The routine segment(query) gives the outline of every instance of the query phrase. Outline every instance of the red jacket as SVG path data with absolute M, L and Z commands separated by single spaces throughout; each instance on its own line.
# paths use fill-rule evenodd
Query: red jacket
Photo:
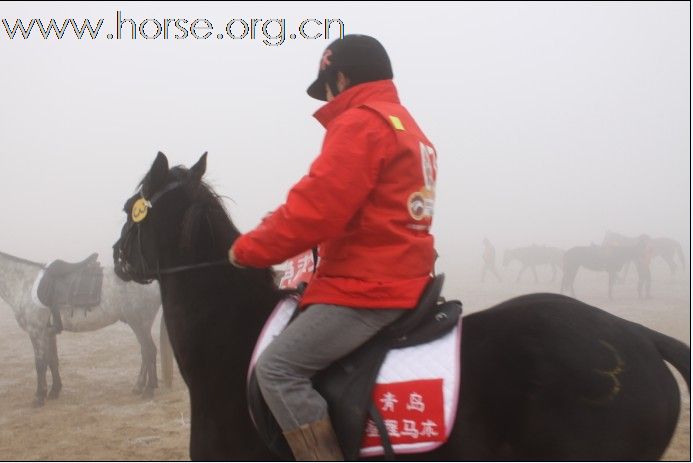
M 321 153 L 314 161 L 309 172 L 289 192 L 286 203 L 264 219 L 256 229 L 238 238 L 233 247 L 237 264 L 253 267 L 265 267 L 279 263 L 319 244 L 319 266 L 302 299 L 302 307 L 316 302 L 363 308 L 413 308 L 430 278 L 435 258 L 433 235 L 429 233 L 435 190 L 436 156 L 431 144 L 399 101 L 393 81 L 384 80 L 357 85 L 344 91 L 316 112 L 315 116 L 327 129 Z

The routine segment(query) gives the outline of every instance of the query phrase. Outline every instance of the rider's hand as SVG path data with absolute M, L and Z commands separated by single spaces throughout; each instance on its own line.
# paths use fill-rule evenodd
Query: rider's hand
M 235 255 L 234 253 L 233 246 L 229 249 L 228 254 L 228 258 L 231 264 L 236 267 L 239 268 L 245 268 L 237 263 L 235 259 Z

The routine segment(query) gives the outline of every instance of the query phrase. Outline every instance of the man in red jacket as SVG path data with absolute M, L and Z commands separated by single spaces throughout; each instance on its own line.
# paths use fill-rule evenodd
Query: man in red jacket
M 282 429 L 297 460 L 341 460 L 342 455 L 331 425 L 325 400 L 312 388 L 311 376 L 361 345 L 416 304 L 431 276 L 435 257 L 433 238 L 430 232 L 435 195 L 436 155 L 432 145 L 400 102 L 395 87 L 389 58 L 383 46 L 374 38 L 362 35 L 348 35 L 330 44 L 321 58 L 318 78 L 308 89 L 309 96 L 327 102 L 314 116 L 327 130 L 321 151 L 308 172 L 289 192 L 286 202 L 263 220 L 257 228 L 239 237 L 229 252 L 230 261 L 238 266 L 265 267 L 278 263 L 319 245 L 319 258 L 317 270 L 301 300 L 302 314 L 283 331 L 262 354 L 256 366 L 256 374 L 263 396 Z

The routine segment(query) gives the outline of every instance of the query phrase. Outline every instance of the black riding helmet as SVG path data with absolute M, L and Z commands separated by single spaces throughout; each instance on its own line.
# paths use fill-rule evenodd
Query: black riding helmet
M 382 44 L 372 37 L 358 34 L 350 34 L 332 42 L 323 53 L 320 63 L 318 77 L 307 89 L 308 95 L 318 100 L 327 101 L 325 84 L 329 85 L 333 95 L 338 95 L 336 83 L 339 70 L 349 78 L 350 86 L 372 81 L 392 79 L 393 75 L 390 60 Z

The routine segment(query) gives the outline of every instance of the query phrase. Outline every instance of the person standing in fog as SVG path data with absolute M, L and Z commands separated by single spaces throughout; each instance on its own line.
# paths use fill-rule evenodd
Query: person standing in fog
M 491 272 L 497 279 L 500 283 L 502 280 L 496 269 L 496 253 L 495 248 L 491 242 L 485 237 L 483 241 L 484 249 L 482 256 L 484 263 L 482 271 L 481 281 L 483 284 L 485 277 L 487 271 Z

